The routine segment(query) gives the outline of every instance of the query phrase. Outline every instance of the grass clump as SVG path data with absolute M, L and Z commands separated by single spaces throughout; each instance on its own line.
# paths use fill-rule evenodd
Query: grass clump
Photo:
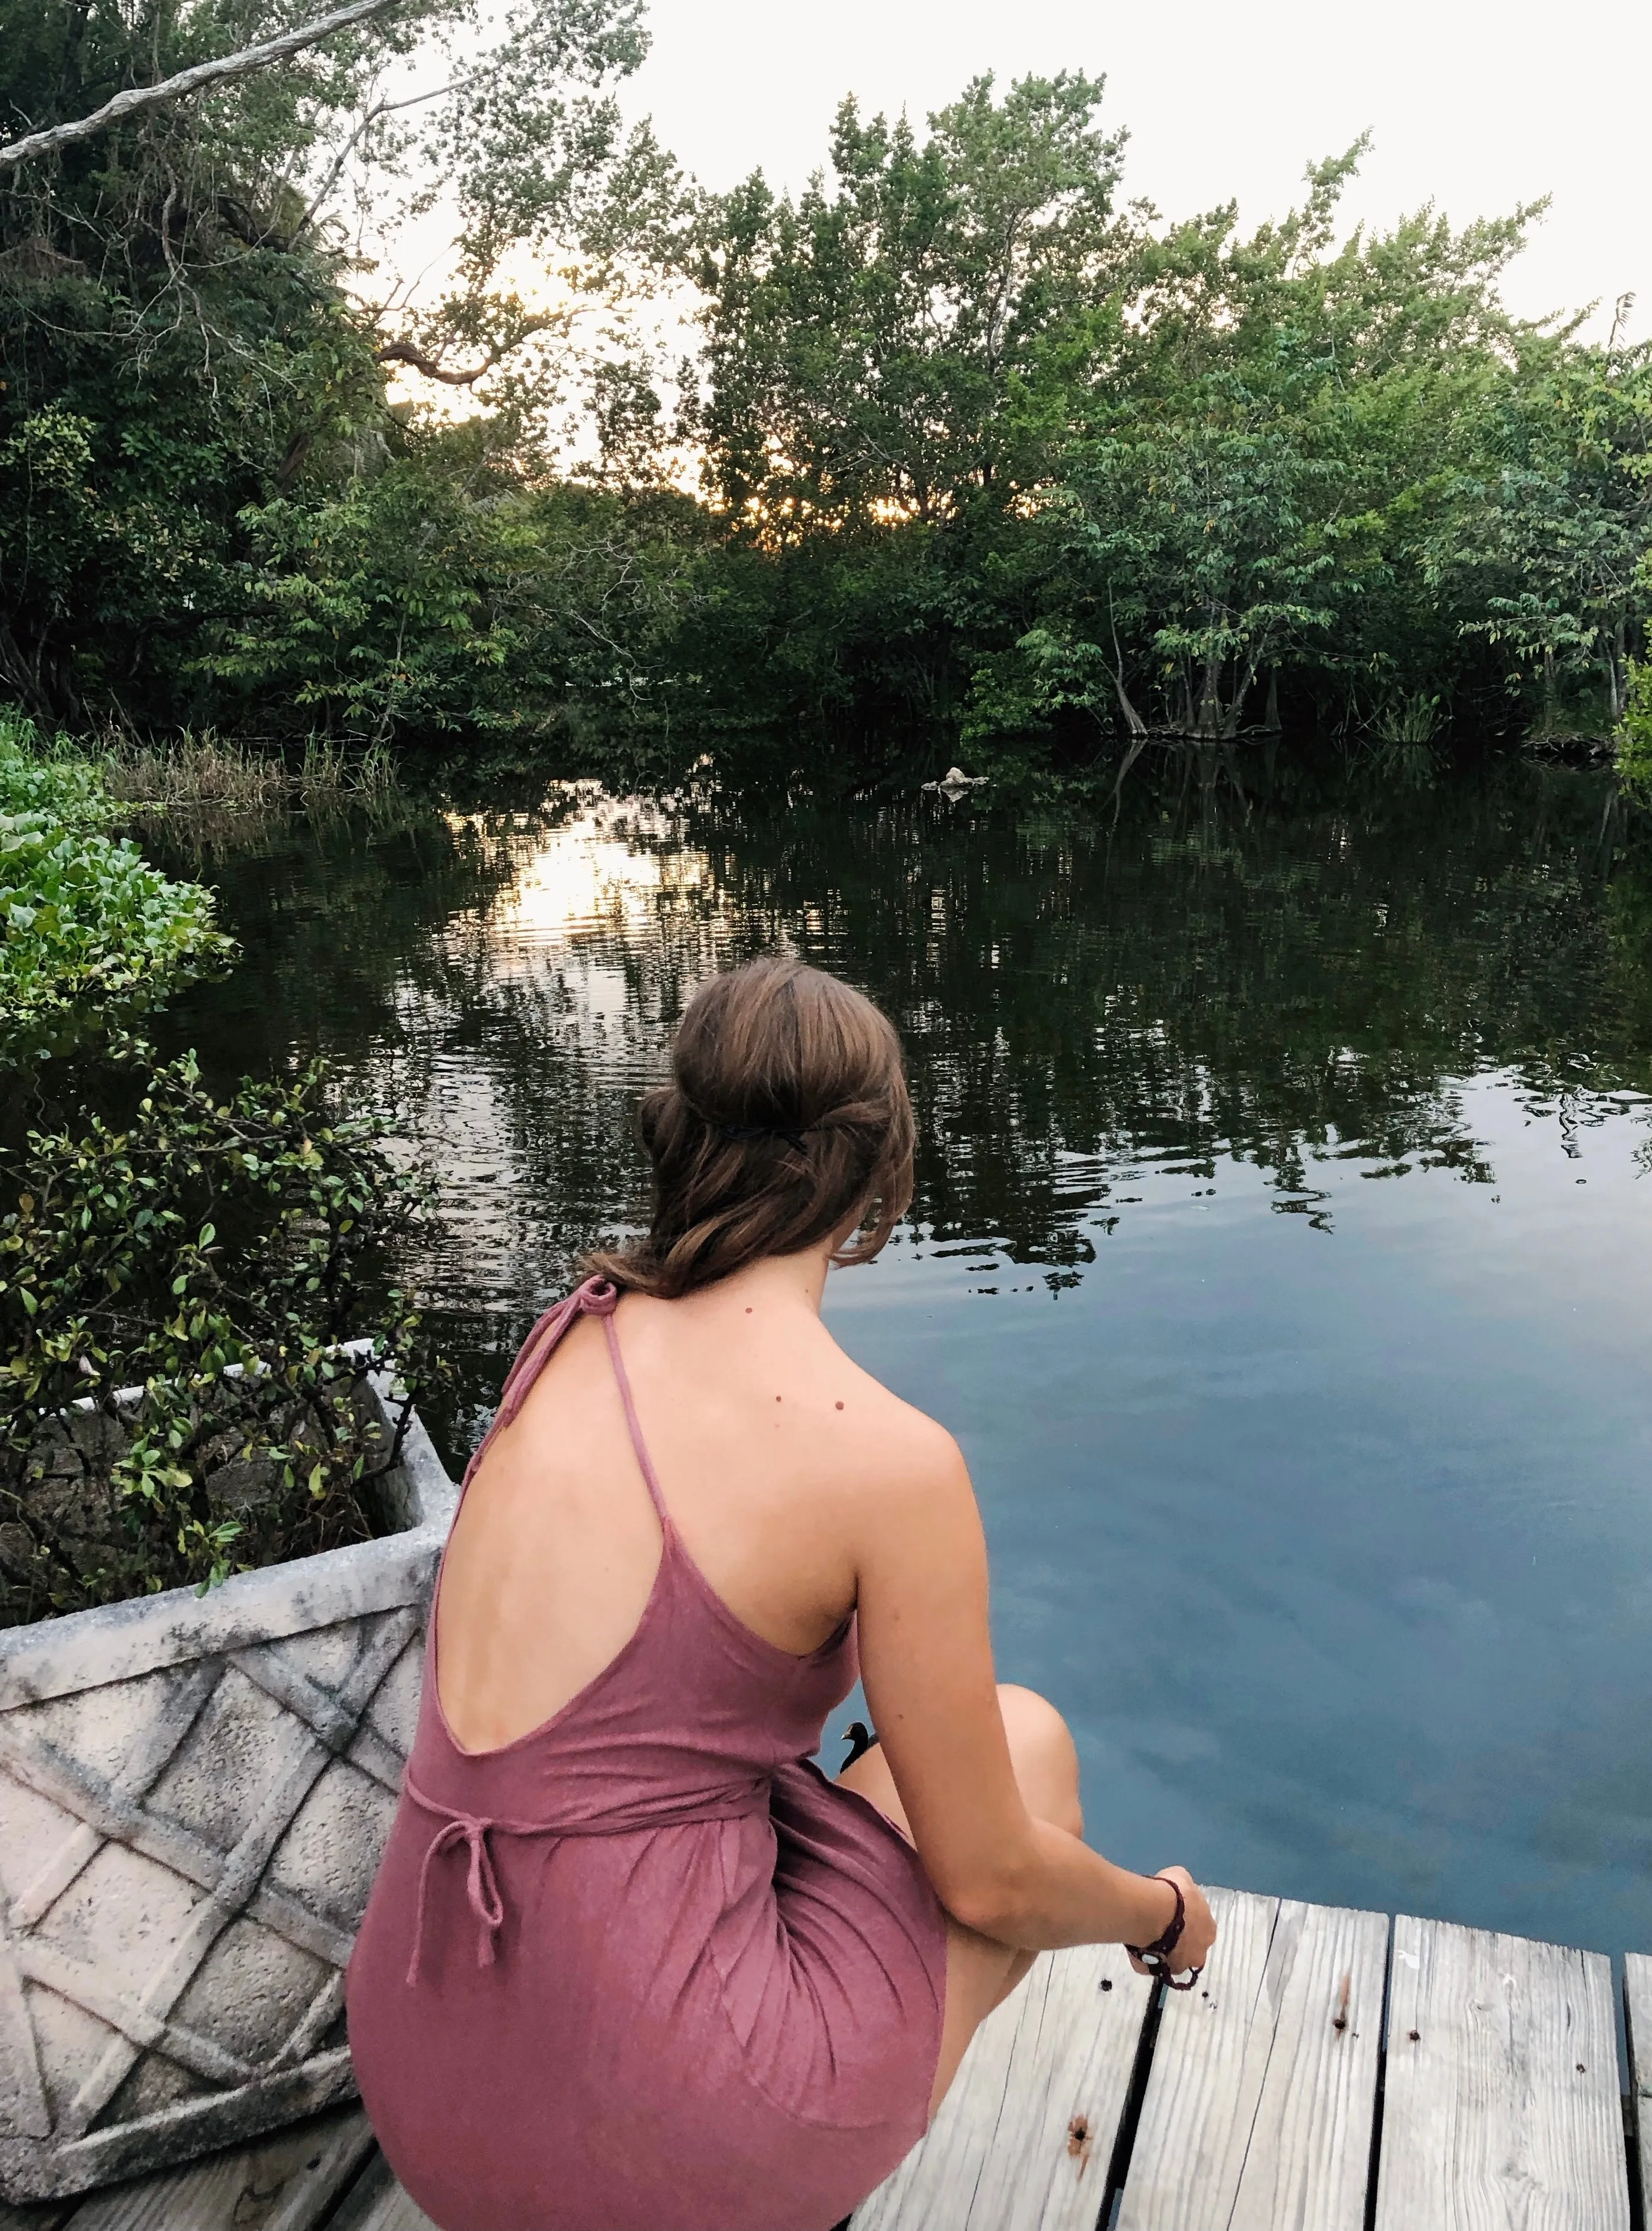
M 312 734 L 295 760 L 207 728 L 154 740 L 112 731 L 97 746 L 95 766 L 108 796 L 131 805 L 152 809 L 205 809 L 226 812 L 272 812 L 293 805 L 340 801 L 381 804 L 399 789 L 394 759 L 383 742 L 354 749 L 336 740 Z

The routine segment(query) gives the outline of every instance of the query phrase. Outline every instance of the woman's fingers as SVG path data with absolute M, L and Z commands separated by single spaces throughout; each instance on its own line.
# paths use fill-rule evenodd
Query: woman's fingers
M 1169 1957 L 1169 1967 L 1178 1975 L 1206 1964 L 1217 1937 L 1217 1925 L 1203 1894 L 1189 1873 L 1181 1866 L 1169 1866 L 1158 1871 L 1163 1878 L 1176 1884 L 1183 1896 L 1184 1917 L 1182 1933 Z
M 1125 1947 L 1131 1968 L 1144 1977 L 1162 1979 L 1167 1975 L 1181 1976 L 1205 1965 L 1217 1935 L 1217 1926 L 1204 1895 L 1188 1872 L 1178 1866 L 1158 1870 L 1159 1879 L 1175 1883 L 1182 1895 L 1182 1929 L 1169 1955 L 1148 1966 L 1129 1946 Z

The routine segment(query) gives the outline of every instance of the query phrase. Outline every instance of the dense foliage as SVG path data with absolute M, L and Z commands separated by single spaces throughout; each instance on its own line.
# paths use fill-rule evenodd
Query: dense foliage
M 423 1183 L 385 1156 L 371 1116 L 340 1114 L 321 1066 L 216 1095 L 203 1083 L 191 1054 L 163 1062 L 124 1023 L 234 949 L 212 924 L 211 894 L 158 873 L 129 840 L 106 833 L 114 810 L 87 762 L 42 757 L 16 730 L 0 735 L 0 802 L 21 810 L 0 814 L 0 1051 L 7 1087 L 0 1133 L 0 1624 L 81 1607 L 364 1536 L 374 1516 L 369 1483 L 396 1455 L 362 1389 L 368 1358 L 340 1353 L 341 1341 L 370 1331 L 382 1368 L 416 1375 L 424 1357 L 416 1314 L 392 1278 L 388 1251 L 418 1215 Z
M 716 496 L 763 568 L 776 609 L 811 607 L 817 651 L 809 679 L 890 721 L 944 708 L 988 766 L 1092 749 L 1095 729 L 1221 739 L 1291 723 L 1421 738 L 1448 725 L 1606 733 L 1619 718 L 1647 592 L 1644 559 L 1652 529 L 1652 364 L 1645 351 L 1590 349 L 1510 319 L 1496 287 L 1530 213 L 1460 231 L 1428 212 L 1382 237 L 1336 239 L 1337 200 L 1359 152 L 1315 169 L 1303 207 L 1246 238 L 1229 208 L 1176 227 L 1114 206 L 1118 146 L 1093 128 L 1099 87 L 1078 78 L 1019 84 L 999 103 L 983 81 L 934 120 L 928 140 L 840 112 L 832 165 L 794 207 L 753 182 L 703 214 L 708 387 L 698 423 Z
M 651 208 L 663 171 L 645 133 L 625 139 L 611 87 L 642 55 L 637 0 L 519 0 L 497 21 L 476 0 L 406 0 L 407 3 L 208 96 L 162 106 L 0 172 L 0 685 L 39 719 L 69 721 L 118 709 L 146 724 L 235 706 L 214 665 L 219 635 L 247 610 L 266 554 L 243 515 L 284 501 L 323 507 L 406 447 L 385 397 L 391 371 L 416 366 L 459 392 L 489 372 L 496 416 L 523 440 L 546 425 L 562 392 L 573 315 L 522 303 L 509 264 L 526 252 L 542 262 L 573 232 L 589 249 L 573 301 Z M 288 27 L 318 11 L 281 0 L 201 0 L 127 9 L 112 1 L 0 0 L 0 139 L 76 118 L 113 94 Z M 434 281 L 417 294 L 383 279 L 374 259 L 384 238 L 430 223 L 438 203 L 451 242 Z
M 337 1352 L 365 1316 L 364 1276 L 418 1207 L 419 1187 L 384 1156 L 371 1122 L 339 1116 L 319 1070 L 217 1098 L 203 1087 L 191 1057 L 156 1065 L 146 1046 L 128 1040 L 116 1052 L 134 1099 L 116 1122 L 98 1115 L 27 1135 L 0 1159 L 0 1624 L 95 1603 L 363 1538 L 373 1529 L 366 1483 L 394 1461 L 395 1448 L 363 1392 L 366 1359 Z M 377 1359 L 393 1372 L 418 1328 L 404 1294 L 373 1292 Z M 143 1390 L 133 1405 L 115 1400 L 126 1387 Z
M 0 1059 L 65 1041 L 89 1019 L 108 1022 L 167 996 L 179 982 L 224 957 L 230 946 L 213 927 L 212 896 L 198 885 L 170 881 L 145 862 L 133 842 L 105 833 L 112 808 L 83 762 L 43 760 L 33 751 L 28 729 L 0 721 Z
M 863 780 L 959 755 L 1004 778 L 1111 771 L 1142 739 L 1331 728 L 1407 741 L 1489 734 L 1610 739 L 1624 721 L 1652 587 L 1652 359 L 1509 316 L 1498 286 L 1534 211 L 1457 228 L 1429 210 L 1382 235 L 1340 234 L 1338 200 L 1360 151 L 1313 167 L 1301 207 L 1246 236 L 1230 207 L 1176 222 L 1119 198 L 1123 138 L 1098 126 L 1101 85 L 1079 74 L 971 86 L 923 130 L 840 108 L 825 168 L 794 200 L 755 177 L 722 195 L 684 187 L 645 132 L 622 140 L 611 88 L 644 51 L 634 0 L 525 0 L 478 66 L 470 0 L 423 0 L 286 64 L 0 172 L 0 682 L 40 717 L 428 743 L 606 767 L 621 753 Z M 0 0 L 0 94 L 31 126 L 290 19 L 275 0 L 191 0 L 154 16 Z M 429 301 L 392 281 L 402 224 L 447 222 L 453 245 Z M 651 299 L 697 321 L 698 348 L 677 368 L 629 313 Z M 389 395 L 391 375 L 468 398 L 460 417 Z M 463 34 L 444 84 L 418 92 L 425 50 Z

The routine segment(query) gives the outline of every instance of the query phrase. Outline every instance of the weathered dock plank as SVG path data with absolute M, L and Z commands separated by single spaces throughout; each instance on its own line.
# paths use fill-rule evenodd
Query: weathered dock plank
M 1477 2231 L 1510 2224 L 1523 2231 L 1628 2231 L 1629 2211 L 1609 1961 L 1599 1955 L 1403 1916 L 1394 1924 L 1384 2103 L 1375 2231 Z
M 1642 2206 L 1652 2191 L 1652 1956 L 1630 1953 L 1625 1957 L 1623 1989 L 1625 2021 L 1629 2066 L 1628 2086 L 1633 2139 L 1636 2150 Z
M 1402 1917 L 1353 1912 L 1221 1891 L 1211 1893 L 1223 1933 L 1200 1989 L 1168 1996 L 1148 2054 L 1143 2049 L 1151 1994 L 1117 1947 L 1050 1954 L 980 2033 L 930 2134 L 853 2218 L 854 2231 L 1096 2231 L 1137 2064 L 1149 2071 L 1116 2224 L 1122 2231 L 1363 2231 L 1379 2066 L 1386 2051 L 1386 2088 L 1375 2200 L 1375 2231 L 1629 2231 L 1630 2215 L 1609 1963 L 1599 1955 Z M 396 2181 L 354 2105 L 186 2166 L 55 2204 L 0 2210 L 0 2231 L 435 2231 Z M 1644 2189 L 1652 2190 L 1652 1958 L 1629 1955 L 1624 1976 L 1630 2090 Z
M 224 2150 L 175 2170 L 157 2172 L 75 2199 L 36 2208 L 0 2208 L 0 2231 L 314 2231 L 376 2147 L 366 2115 L 358 2105 L 319 2115 L 247 2146 Z
M 855 2215 L 854 2231 L 1092 2231 L 1101 2207 L 1111 2154 L 1123 2116 L 1151 1993 L 1118 1947 L 1088 1947 L 1046 1955 L 1011 2000 L 984 2023 L 925 2139 Z
M 437 2231 L 436 2228 L 395 2180 L 381 2155 L 376 2159 L 328 2227 L 328 2231 Z
M 1377 2081 L 1389 1923 L 1386 1916 L 1214 1891 L 1210 1895 L 1221 1934 L 1202 1985 L 1188 1994 L 1168 1994 L 1120 2211 L 1119 2231 L 1267 2231 L 1299 2223 L 1319 2231 L 1363 2231 Z

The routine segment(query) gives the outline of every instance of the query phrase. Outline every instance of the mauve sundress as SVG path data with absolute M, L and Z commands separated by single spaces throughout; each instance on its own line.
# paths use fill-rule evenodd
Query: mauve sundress
M 396 2176 L 444 2231 L 828 2231 L 891 2171 L 923 2132 L 938 2054 L 945 1988 L 945 1919 L 914 1850 L 877 1808 L 813 1765 L 826 1716 L 851 1690 L 858 1665 L 853 1620 L 814 1653 L 795 1657 L 751 1632 L 714 1593 L 677 1535 L 642 1437 L 613 1325 L 616 1290 L 593 1279 L 540 1321 L 512 1368 L 494 1432 L 509 1422 L 557 1343 L 580 1313 L 602 1317 L 637 1458 L 664 1529 L 659 1570 L 638 1629 L 605 1670 L 547 1723 L 500 1749 L 467 1754 L 448 1729 L 437 1693 L 434 1620 L 419 1723 L 398 1811 L 347 1973 L 348 2033 L 362 2097 Z

